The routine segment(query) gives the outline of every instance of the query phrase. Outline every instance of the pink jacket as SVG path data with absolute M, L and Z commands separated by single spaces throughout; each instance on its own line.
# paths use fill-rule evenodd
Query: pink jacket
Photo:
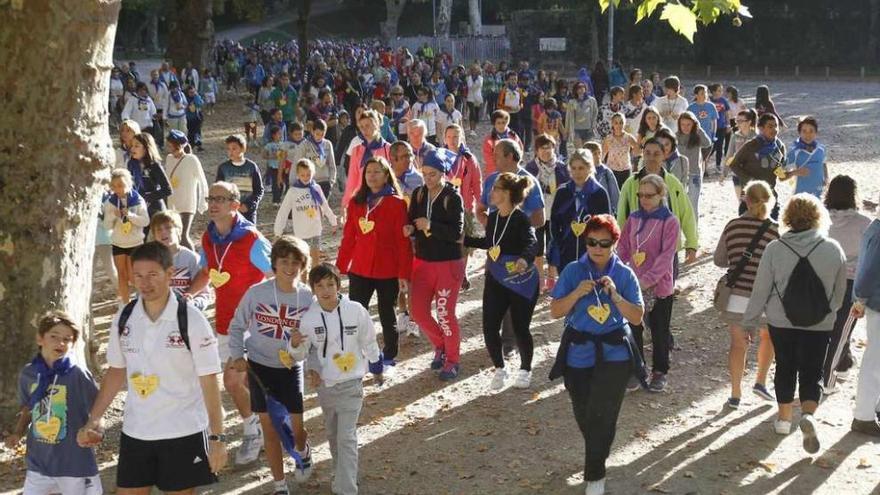
M 473 154 L 469 152 L 465 155 L 459 154 L 453 167 L 447 175 L 447 179 L 452 182 L 457 178 L 461 180 L 460 191 L 463 201 L 464 212 L 473 212 L 474 207 L 480 200 L 482 189 L 482 177 L 480 168 Z
M 647 219 L 638 218 L 638 212 L 630 216 L 623 229 L 617 248 L 617 253 L 621 260 L 629 265 L 635 272 L 643 289 L 652 288 L 656 297 L 666 297 L 673 294 L 673 261 L 676 251 L 676 246 L 679 236 L 679 223 L 675 216 L 671 214 L 664 219 L 651 218 Z M 635 252 L 641 252 L 645 253 L 643 262 L 637 266 Z
M 361 185 L 363 177 L 363 170 L 360 165 L 363 158 L 366 152 L 366 143 L 361 143 L 353 149 L 349 163 L 348 174 L 342 199 L 341 201 L 342 209 L 346 209 L 351 199 L 359 189 Z M 373 156 L 381 156 L 390 161 L 390 144 L 386 143 L 383 147 L 373 152 Z

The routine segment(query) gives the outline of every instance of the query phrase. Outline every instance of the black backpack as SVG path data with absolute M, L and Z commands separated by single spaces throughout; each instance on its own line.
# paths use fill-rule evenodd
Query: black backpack
M 178 329 L 181 337 L 187 349 L 191 351 L 190 342 L 188 333 L 187 300 L 179 294 L 174 293 L 178 303 L 177 314 Z M 131 314 L 139 299 L 134 299 L 125 306 L 120 314 L 118 325 L 118 332 L 121 337 L 126 324 Z
M 793 252 L 799 258 L 792 271 L 784 293 L 780 292 L 774 281 L 774 287 L 781 300 L 786 317 L 795 327 L 809 327 L 820 323 L 831 311 L 823 282 L 816 273 L 808 259 L 809 255 L 824 241 L 818 241 L 803 257 L 787 243 L 779 239 L 781 243 Z

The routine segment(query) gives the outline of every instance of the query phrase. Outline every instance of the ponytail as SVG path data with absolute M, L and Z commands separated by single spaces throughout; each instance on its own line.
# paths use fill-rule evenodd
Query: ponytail
M 744 191 L 747 199 L 748 211 L 750 215 L 760 219 L 767 219 L 770 209 L 775 205 L 775 198 L 768 183 L 764 181 L 753 181 L 748 183 Z

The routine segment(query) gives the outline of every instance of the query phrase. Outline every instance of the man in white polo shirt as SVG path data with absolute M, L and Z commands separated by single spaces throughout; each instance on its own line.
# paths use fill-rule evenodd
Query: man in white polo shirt
M 227 460 L 218 377 L 221 370 L 216 337 L 208 322 L 199 310 L 187 303 L 184 311 L 170 287 L 173 271 L 173 256 L 167 247 L 157 242 L 149 242 L 137 248 L 132 255 L 134 279 L 140 298 L 122 309 L 113 320 L 107 354 L 108 369 L 90 414 L 88 424 L 80 430 L 77 439 L 82 446 L 98 444 L 102 437 L 101 416 L 125 384 L 128 390 L 125 404 L 117 470 L 118 493 L 124 495 L 148 495 L 154 485 L 163 492 L 192 493 L 195 487 L 213 483 Z

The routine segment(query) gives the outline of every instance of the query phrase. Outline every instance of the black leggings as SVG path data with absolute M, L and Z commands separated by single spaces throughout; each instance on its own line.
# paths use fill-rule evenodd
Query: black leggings
M 777 404 L 789 404 L 793 402 L 795 386 L 799 386 L 798 395 L 801 402 L 808 401 L 817 401 L 821 398 L 820 385 L 822 378 L 824 360 L 832 331 L 821 331 L 774 327 L 769 324 L 769 332 L 775 350 L 776 368 L 774 382 Z
M 531 370 L 534 346 L 532 336 L 530 332 L 530 325 L 538 295 L 537 289 L 531 299 L 527 299 L 508 289 L 495 280 L 492 275 L 487 274 L 485 278 L 482 313 L 483 317 L 483 331 L 486 346 L 495 368 L 504 368 L 504 364 L 500 332 L 503 318 L 506 312 L 510 313 L 517 344 L 521 359 L 521 370 Z
M 632 173 L 630 169 L 625 170 L 617 171 L 612 171 L 615 177 L 619 189 L 621 188 L 625 181 L 629 178 Z
M 672 342 L 670 338 L 670 327 L 673 303 L 673 296 L 668 296 L 664 298 L 657 298 L 653 308 L 645 317 L 643 321 L 650 328 L 652 343 L 652 371 L 667 374 L 670 367 L 669 355 Z M 632 330 L 640 351 L 644 359 L 644 341 L 643 335 L 644 325 L 633 325 Z
M 378 310 L 382 329 L 384 346 L 382 355 L 386 359 L 394 359 L 398 353 L 398 335 L 395 310 L 399 291 L 398 278 L 388 279 L 376 279 L 364 277 L 349 272 L 349 295 L 350 299 L 359 303 L 365 308 L 369 310 L 369 304 L 374 292 L 377 293 Z
M 631 371 L 630 361 L 624 362 L 606 362 L 593 368 L 566 368 L 564 375 L 564 383 L 571 400 L 575 418 L 584 439 L 585 447 L 584 473 L 586 481 L 597 481 L 606 477 L 605 463 L 616 433 L 616 426 L 626 387 Z

